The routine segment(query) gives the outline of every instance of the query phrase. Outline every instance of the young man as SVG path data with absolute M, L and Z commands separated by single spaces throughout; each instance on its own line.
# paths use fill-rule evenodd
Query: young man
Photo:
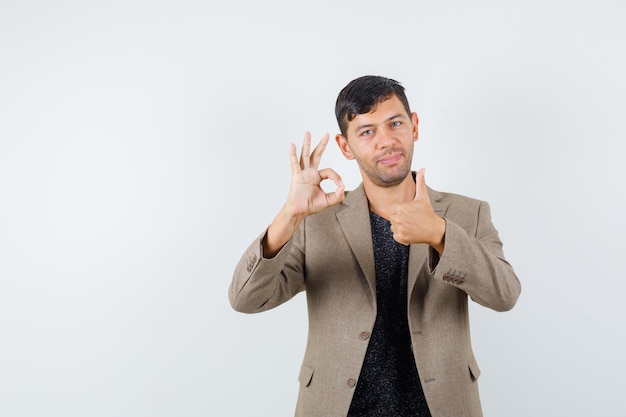
M 337 97 L 336 114 L 341 132 L 335 139 L 345 158 L 356 160 L 364 182 L 355 190 L 346 193 L 340 176 L 331 169 L 317 169 L 330 137 L 326 135 L 311 153 L 311 136 L 306 133 L 300 159 L 293 144 L 290 149 L 292 179 L 287 201 L 269 227 L 247 249 L 236 268 L 228 294 L 235 310 L 250 313 L 268 310 L 288 300 L 301 291 L 306 291 L 309 316 L 308 342 L 299 378 L 300 385 L 296 417 L 394 416 L 475 417 L 482 415 L 477 385 L 479 371 L 470 342 L 468 298 L 499 312 L 512 309 L 522 288 L 511 266 L 505 260 L 497 231 L 491 223 L 489 204 L 463 196 L 435 191 L 426 186 L 423 169 L 415 173 L 410 170 L 414 145 L 418 138 L 418 117 L 411 111 L 402 86 L 392 79 L 367 75 L 350 82 Z M 338 186 L 334 193 L 323 192 L 319 183 L 328 178 Z

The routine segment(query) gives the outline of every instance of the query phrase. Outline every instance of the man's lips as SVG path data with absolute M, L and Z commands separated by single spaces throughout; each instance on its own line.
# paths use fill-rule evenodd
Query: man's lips
M 379 159 L 378 162 L 386 165 L 393 164 L 397 162 L 401 159 L 402 155 L 401 153 L 395 153 L 387 155 L 386 155 Z

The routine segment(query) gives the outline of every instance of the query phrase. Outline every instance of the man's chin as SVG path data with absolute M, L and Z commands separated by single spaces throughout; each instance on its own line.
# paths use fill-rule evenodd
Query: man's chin
M 396 186 L 403 182 L 410 173 L 411 170 L 394 173 L 389 172 L 387 173 L 382 173 L 378 175 L 370 176 L 370 180 L 377 185 L 383 187 L 391 187 Z

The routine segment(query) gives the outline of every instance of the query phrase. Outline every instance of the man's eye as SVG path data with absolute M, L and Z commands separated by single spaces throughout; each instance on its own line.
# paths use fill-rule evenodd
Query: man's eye
M 361 136 L 368 136 L 372 134 L 373 132 L 373 130 L 369 129 L 368 130 L 364 130 L 361 134 Z
M 392 123 L 392 127 L 399 127 L 402 123 L 399 121 L 393 121 Z

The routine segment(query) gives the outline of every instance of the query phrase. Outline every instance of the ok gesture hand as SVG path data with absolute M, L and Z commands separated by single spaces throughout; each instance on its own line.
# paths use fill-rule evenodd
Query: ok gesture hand
M 269 258 L 274 256 L 295 233 L 302 220 L 309 215 L 317 213 L 328 207 L 339 203 L 343 200 L 345 187 L 340 176 L 332 169 L 318 169 L 322 155 L 329 141 L 329 134 L 325 135 L 311 153 L 311 134 L 306 132 L 300 157 L 297 157 L 296 146 L 291 143 L 290 150 L 290 157 L 292 177 L 287 201 L 267 230 L 263 243 L 263 255 Z M 328 179 L 332 180 L 338 188 L 332 193 L 326 193 L 321 187 L 321 182 Z
M 311 154 L 311 134 L 306 132 L 300 157 L 297 159 L 295 143 L 290 145 L 290 156 L 292 177 L 290 189 L 286 207 L 294 217 L 304 217 L 321 211 L 326 208 L 342 201 L 344 197 L 344 185 L 339 175 L 333 170 L 329 168 L 318 170 L 322 155 L 329 141 L 328 132 L 324 136 Z M 332 180 L 337 187 L 335 193 L 326 193 L 321 187 L 321 182 L 328 179 Z

